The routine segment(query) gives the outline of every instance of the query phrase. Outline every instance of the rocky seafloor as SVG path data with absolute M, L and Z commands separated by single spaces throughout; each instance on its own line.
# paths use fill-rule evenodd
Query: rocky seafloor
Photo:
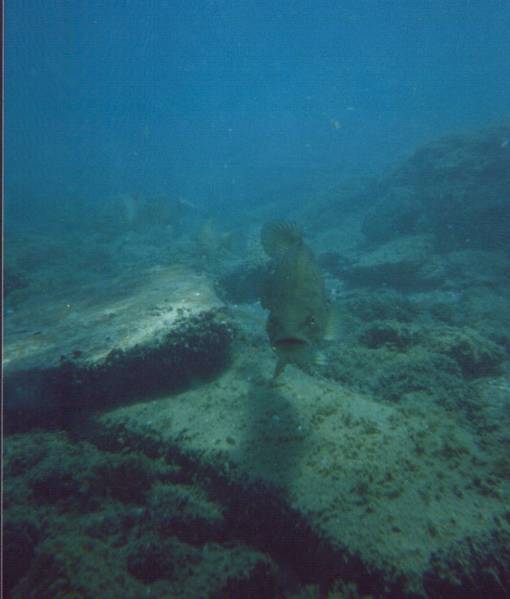
M 6 228 L 4 332 L 4 516 L 3 587 L 5 597 L 210 597 L 214 598 L 507 597 L 510 592 L 510 173 L 509 127 L 448 137 L 418 149 L 412 157 L 386 175 L 337 186 L 290 215 L 307 226 L 306 235 L 325 274 L 328 291 L 339 315 L 340 334 L 324 348 L 327 359 L 302 370 L 289 365 L 276 382 L 271 379 L 275 360 L 264 332 L 265 315 L 257 300 L 266 267 L 257 232 L 272 207 L 256 209 L 248 223 L 204 220 L 194 213 L 185 218 L 159 201 L 138 208 L 122 197 L 76 223 L 72 214 L 61 214 L 62 232 Z

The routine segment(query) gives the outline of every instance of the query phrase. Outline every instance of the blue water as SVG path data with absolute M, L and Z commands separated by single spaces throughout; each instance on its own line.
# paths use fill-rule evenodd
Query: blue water
M 510 103 L 510 3 L 498 0 L 326 1 L 237 2 L 215 1 L 64 1 L 7 0 L 5 7 L 5 185 L 7 214 L 38 218 L 65 202 L 104 202 L 111 194 L 179 194 L 196 204 L 244 207 L 295 189 L 385 168 L 412 152 L 416 147 L 447 132 L 486 126 L 507 116 Z

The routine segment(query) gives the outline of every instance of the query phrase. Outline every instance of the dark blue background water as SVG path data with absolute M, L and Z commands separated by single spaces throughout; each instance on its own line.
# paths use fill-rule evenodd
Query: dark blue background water
M 7 0 L 5 8 L 5 161 L 7 206 L 70 201 L 104 201 L 114 193 L 179 194 L 195 203 L 260 201 L 298 187 L 315 186 L 354 173 L 379 169 L 411 152 L 418 144 L 453 130 L 484 126 L 509 115 L 510 98 L 510 2 L 497 0 L 305 1 L 147 1 L 61 0 L 35 1 Z

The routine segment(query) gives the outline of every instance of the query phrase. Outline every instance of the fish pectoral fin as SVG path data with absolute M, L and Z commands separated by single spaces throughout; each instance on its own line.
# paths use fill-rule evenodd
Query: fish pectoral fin
M 339 312 L 335 306 L 330 306 L 327 320 L 325 333 L 324 340 L 329 342 L 337 340 L 340 336 L 341 324 L 341 320 Z
M 313 356 L 313 364 L 317 366 L 327 366 L 329 361 L 327 355 L 323 352 L 319 352 Z
M 273 375 L 273 380 L 275 380 L 283 371 L 287 363 L 287 361 L 283 359 L 279 358 L 276 365 Z

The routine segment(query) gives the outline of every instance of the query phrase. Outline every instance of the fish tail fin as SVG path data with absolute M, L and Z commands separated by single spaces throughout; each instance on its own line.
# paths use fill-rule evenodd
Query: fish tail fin
M 302 243 L 303 237 L 301 229 L 294 223 L 279 221 L 273 221 L 264 225 L 261 232 L 261 243 L 266 253 L 273 258 L 280 258 L 294 245 Z

